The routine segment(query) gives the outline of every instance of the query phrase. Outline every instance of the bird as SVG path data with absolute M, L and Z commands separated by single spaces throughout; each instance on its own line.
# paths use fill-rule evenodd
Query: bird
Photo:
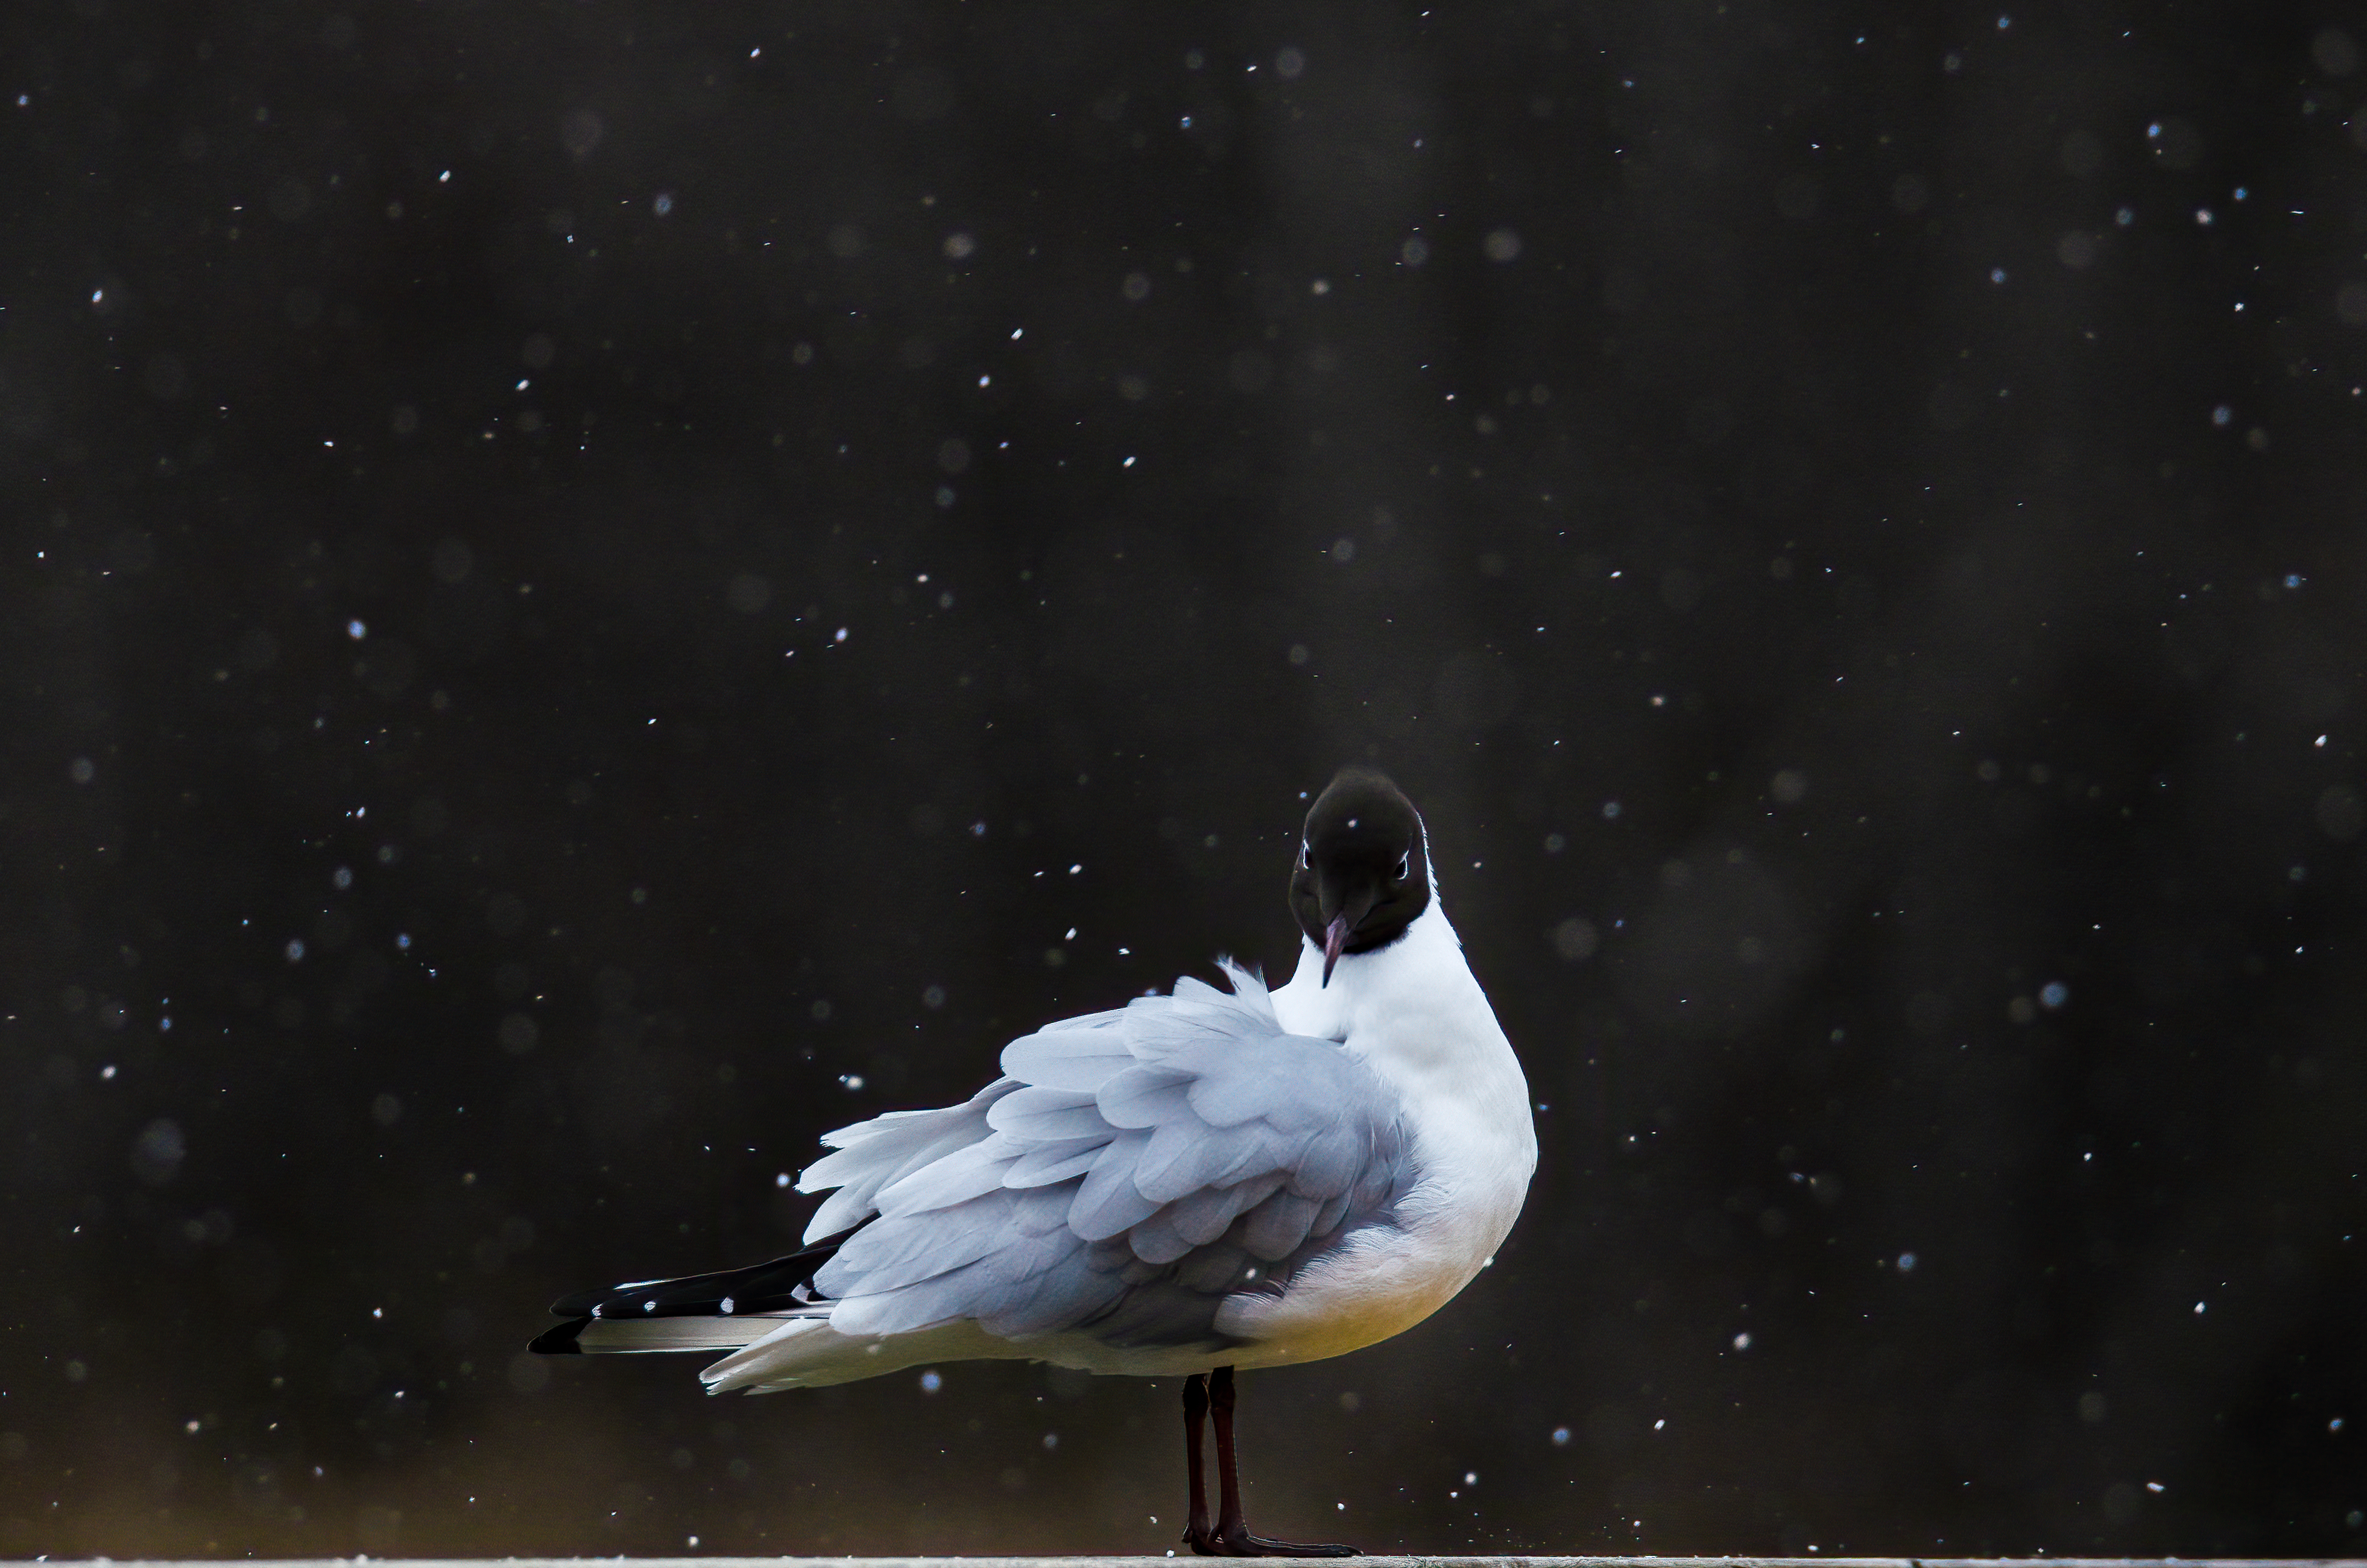
M 1356 1548 L 1256 1536 L 1245 1520 L 1234 1437 L 1235 1371 L 1314 1361 L 1385 1341 L 1432 1316 L 1489 1264 L 1521 1211 L 1538 1156 L 1526 1079 L 1442 906 L 1426 827 L 1411 801 L 1382 772 L 1350 767 L 1308 808 L 1287 891 L 1302 942 L 1293 978 L 1271 991 L 1251 969 L 1220 958 L 1227 990 L 1191 977 L 1117 1008 L 1050 1023 L 1004 1047 L 996 1079 L 958 1106 L 889 1112 L 823 1136 L 829 1153 L 801 1172 L 799 1191 L 823 1194 L 797 1252 L 750 1267 L 574 1292 L 551 1307 L 563 1321 L 530 1344 L 540 1354 L 726 1350 L 699 1374 L 709 1392 L 764 1392 L 837 1384 L 954 1359 L 1026 1359 L 1102 1374 L 1182 1378 L 1188 1497 L 1184 1542 L 1200 1556 L 1351 1556 Z M 1203 1473 L 1204 1433 L 1213 1415 L 1218 1498 L 1212 1517 Z

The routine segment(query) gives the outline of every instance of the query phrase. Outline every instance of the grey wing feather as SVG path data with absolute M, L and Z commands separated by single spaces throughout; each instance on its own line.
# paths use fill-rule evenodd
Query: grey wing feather
M 1014 1189 L 1052 1185 L 1089 1172 L 1110 1138 L 1105 1131 L 1099 1135 L 1038 1144 L 1014 1161 L 1005 1172 L 1002 1184 Z
M 798 1190 L 810 1193 L 838 1187 L 810 1219 L 805 1236 L 806 1245 L 852 1228 L 874 1211 L 877 1194 L 889 1184 L 976 1142 L 986 1131 L 988 1112 L 997 1100 L 1022 1086 L 1018 1079 L 1000 1078 L 960 1105 L 934 1110 L 891 1113 L 824 1135 L 823 1143 L 839 1151 L 805 1169 L 798 1184 Z
M 1131 1130 L 1113 1137 L 1076 1191 L 1069 1217 L 1069 1226 L 1089 1241 L 1104 1240 L 1128 1231 L 1149 1218 L 1161 1205 L 1161 1201 L 1145 1196 L 1135 1184 L 1132 1175 L 1140 1152 L 1152 1140 L 1150 1132 Z
M 990 1109 L 987 1123 L 996 1130 L 1036 1143 L 1092 1136 L 1106 1139 L 1110 1127 L 1095 1107 L 1094 1096 L 1086 1091 L 1032 1086 L 1018 1090 Z
M 1049 1026 L 1005 1047 L 1002 1077 L 960 1107 L 893 1114 L 829 1135 L 833 1153 L 803 1174 L 801 1190 L 838 1187 L 813 1221 L 841 1229 L 871 1219 L 813 1278 L 841 1334 L 891 1334 L 964 1317 L 1005 1338 L 1083 1331 L 1113 1346 L 1220 1344 L 1212 1319 L 1224 1297 L 1245 1288 L 1278 1290 L 1298 1267 L 1363 1224 L 1385 1223 L 1414 1177 L 1395 1091 L 1335 1042 L 1284 1034 L 1262 981 L 1228 962 L 1232 994 L 1186 977 L 1170 996 L 1136 998 L 1127 1007 Z

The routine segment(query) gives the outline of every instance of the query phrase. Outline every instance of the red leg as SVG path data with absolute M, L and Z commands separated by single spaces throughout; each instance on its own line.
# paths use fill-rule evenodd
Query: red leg
M 1246 1526 L 1238 1476 L 1233 1418 L 1236 1403 L 1233 1367 L 1226 1366 L 1216 1369 L 1210 1386 L 1210 1401 L 1215 1416 L 1219 1488 L 1219 1514 L 1216 1533 L 1216 1550 L 1229 1556 L 1340 1557 L 1360 1555 L 1356 1548 L 1341 1544 L 1289 1542 L 1254 1536 Z
M 1183 1540 L 1198 1555 L 1217 1555 L 1220 1551 L 1209 1521 L 1203 1471 L 1203 1438 L 1205 1420 L 1209 1408 L 1206 1375 L 1195 1373 L 1186 1380 L 1183 1393 L 1188 1478 L 1188 1507 L 1186 1529 Z

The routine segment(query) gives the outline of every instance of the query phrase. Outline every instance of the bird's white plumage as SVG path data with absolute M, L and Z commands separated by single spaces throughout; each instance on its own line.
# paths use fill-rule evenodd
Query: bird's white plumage
M 1372 953 L 1342 957 L 1325 985 L 1322 951 L 1308 941 L 1293 981 L 1273 993 L 1276 1016 L 1291 1033 L 1337 1040 L 1398 1089 L 1413 1139 L 1420 1182 L 1399 1203 L 1394 1226 L 1370 1228 L 1301 1272 L 1283 1297 L 1234 1297 L 1219 1315 L 1218 1327 L 1251 1342 L 1236 1362 L 1246 1367 L 1319 1359 L 1370 1345 L 1417 1324 L 1461 1290 L 1486 1265 L 1517 1218 L 1537 1160 L 1525 1077 L 1436 898 L 1398 942 Z
M 1319 1359 L 1365 1346 L 1414 1326 L 1455 1296 L 1487 1263 L 1515 1221 L 1535 1165 L 1536 1149 L 1524 1075 L 1435 898 L 1398 941 L 1370 953 L 1342 956 L 1326 985 L 1322 952 L 1308 942 L 1292 982 L 1271 994 L 1274 1018 L 1289 1035 L 1334 1040 L 1394 1090 L 1416 1177 L 1384 1221 L 1352 1229 L 1298 1270 L 1282 1291 L 1241 1290 L 1218 1303 L 1214 1328 L 1231 1341 L 1219 1358 L 1244 1369 Z M 1117 1345 L 1082 1330 L 1010 1340 L 961 1319 L 886 1335 L 841 1332 L 828 1302 L 780 1317 L 743 1319 L 739 1332 L 750 1342 L 701 1374 L 711 1389 L 757 1392 L 856 1381 L 929 1360 L 1034 1358 L 1097 1372 L 1169 1375 L 1203 1369 L 1217 1358 L 1203 1345 Z M 967 1134 L 957 1107 L 940 1112 L 908 1113 L 887 1124 L 922 1138 L 934 1160 L 989 1136 L 982 1107 Z M 878 1134 L 876 1122 L 832 1135 L 832 1145 L 855 1150 Z M 878 1183 L 855 1201 L 867 1210 Z

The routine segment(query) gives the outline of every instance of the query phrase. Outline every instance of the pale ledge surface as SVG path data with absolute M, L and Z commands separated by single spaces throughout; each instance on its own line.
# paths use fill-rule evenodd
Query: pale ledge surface
M 1373 1556 L 1350 1560 L 1371 1568 L 2367 1568 L 2367 1559 L 2251 1558 L 1993 1558 L 1921 1557 L 1727 1557 L 1474 1555 Z M 266 1562 L 284 1568 L 589 1568 L 624 1562 L 637 1568 L 844 1568 L 850 1562 L 867 1568 L 1130 1568 L 1172 1561 L 1161 1556 L 785 1557 L 715 1557 L 640 1558 L 346 1559 L 286 1559 L 227 1558 L 187 1560 L 186 1568 L 217 1568 L 223 1562 Z M 130 1568 L 133 1563 L 185 1568 L 174 1560 L 49 1558 L 47 1568 Z

